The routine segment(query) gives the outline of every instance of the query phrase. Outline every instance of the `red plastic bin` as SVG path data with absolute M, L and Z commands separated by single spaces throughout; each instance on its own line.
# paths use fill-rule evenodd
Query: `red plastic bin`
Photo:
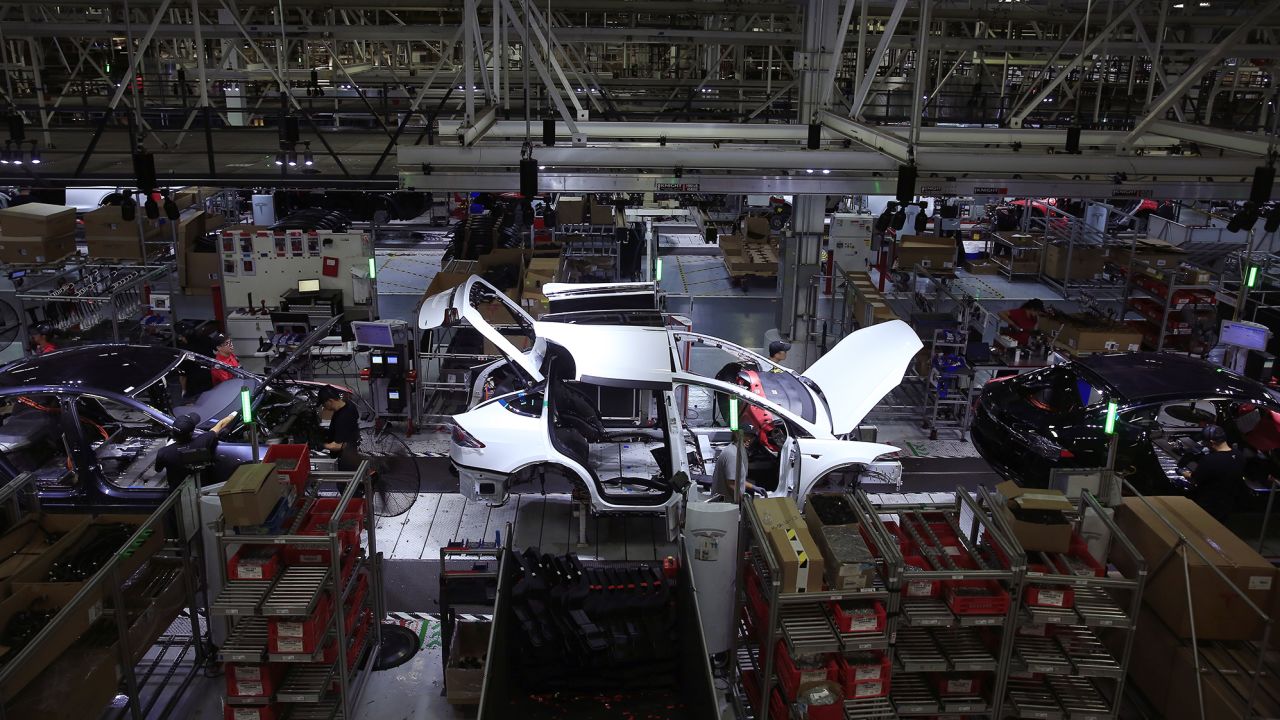
M 941 581 L 935 580 L 913 580 L 911 572 L 905 572 L 904 578 L 903 592 L 905 596 L 917 598 L 922 597 L 938 597 L 941 592 Z M 932 571 L 931 567 L 924 558 L 917 556 L 905 556 L 904 561 L 906 565 L 927 571 Z
M 1069 586 L 1047 584 L 1043 585 L 1036 585 L 1033 577 L 1029 577 L 1029 584 L 1025 595 L 1027 604 L 1040 607 L 1061 608 L 1073 608 L 1074 596 L 1074 590 Z M 1043 564 L 1029 564 L 1027 569 L 1031 572 L 1037 572 L 1047 574 L 1057 574 L 1054 570 Z
M 800 686 L 811 682 L 830 681 L 837 681 L 837 674 L 836 661 L 829 655 L 825 657 L 821 668 L 817 668 L 801 670 L 792 659 L 784 642 L 780 639 L 775 646 L 775 663 L 777 676 L 787 699 L 794 699 Z
M 935 678 L 935 688 L 939 696 L 945 697 L 956 696 L 980 696 L 983 690 L 983 677 L 977 674 L 959 676 L 953 675 L 939 676 Z
M 880 697 L 888 694 L 890 689 L 891 664 L 887 655 L 880 652 L 871 652 L 852 657 L 838 656 L 836 660 L 838 682 L 841 686 L 846 699 L 854 699 Z
M 228 580 L 268 580 L 273 578 L 279 573 L 281 568 L 280 551 L 279 547 L 259 545 L 243 545 L 228 559 L 226 571 Z
M 226 693 L 227 697 L 248 698 L 262 698 L 264 703 L 269 702 L 283 679 L 285 666 L 277 664 L 224 663 L 224 670 L 226 681 Z
M 1089 551 L 1087 542 L 1077 533 L 1073 532 L 1071 538 L 1069 549 L 1066 555 L 1085 567 L 1078 570 L 1074 570 L 1059 558 L 1055 556 L 1053 560 L 1056 570 L 1062 574 L 1087 576 L 1106 577 L 1106 568 L 1094 558 Z
M 270 618 L 268 625 L 268 651 L 272 653 L 309 654 L 319 649 L 329 627 L 334 608 L 331 593 L 323 593 L 311 615 L 304 618 Z
M 338 533 L 341 551 L 345 553 L 347 549 L 357 546 L 359 542 L 359 535 L 364 529 L 364 498 L 352 498 L 342 516 Z M 327 526 L 338 503 L 337 498 L 319 498 L 313 503 L 296 534 L 301 535 L 323 535 L 327 533 Z M 284 551 L 285 560 L 287 565 L 324 565 L 329 563 L 330 548 L 318 546 L 286 545 Z
M 885 609 L 882 603 L 874 601 L 833 601 L 829 603 L 833 618 L 839 633 L 878 633 L 884 630 L 887 618 Z M 855 606 L 848 609 L 843 605 Z
M 277 472 L 287 477 L 300 497 L 304 494 L 311 466 L 310 462 L 309 445 L 303 444 L 278 444 L 269 446 L 263 458 L 263 462 L 277 462 Z
M 278 720 L 279 716 L 276 704 L 267 704 L 258 706 L 224 705 L 224 720 Z
M 953 612 L 959 615 L 1001 615 L 1008 611 L 1010 603 L 1010 595 L 994 580 L 955 580 L 945 582 L 944 598 L 947 604 Z M 978 594 L 963 594 L 959 591 L 966 588 L 976 588 L 985 592 Z

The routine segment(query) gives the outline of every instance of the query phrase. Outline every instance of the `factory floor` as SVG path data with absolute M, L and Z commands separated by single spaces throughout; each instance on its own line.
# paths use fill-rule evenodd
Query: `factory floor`
M 585 558 L 659 560 L 676 552 L 659 518 L 580 518 L 569 496 L 515 495 L 506 506 L 493 509 L 465 502 L 457 492 L 457 481 L 448 471 L 448 435 L 428 429 L 405 439 L 405 456 L 384 459 L 392 475 L 418 480 L 421 491 L 412 507 L 401 516 L 380 519 L 376 526 L 377 547 L 384 557 L 384 581 L 388 621 L 407 625 L 422 637 L 422 649 L 407 665 L 373 674 L 354 720 L 469 717 L 468 712 L 450 707 L 441 694 L 439 591 L 440 547 L 453 540 L 492 541 L 510 530 L 515 547 L 536 546 L 549 553 L 575 552 Z M 744 290 L 732 284 L 714 245 L 703 245 L 698 236 L 676 232 L 664 234 L 661 244 L 665 265 L 661 287 L 668 292 L 669 310 L 689 317 L 695 330 L 751 347 L 761 347 L 775 324 L 776 288 L 761 284 Z M 932 440 L 918 421 L 877 422 L 878 441 L 899 447 L 904 470 L 903 492 L 946 492 L 996 483 L 999 479 L 965 439 L 954 433 Z M 442 248 L 430 241 L 426 247 L 380 247 L 377 252 L 379 316 L 416 323 L 415 307 L 440 265 Z M 1010 283 L 1002 278 L 969 276 L 961 270 L 958 282 L 976 296 L 1017 302 L 1033 297 L 1056 297 L 1056 292 L 1038 283 Z M 208 720 L 223 717 L 220 699 L 226 681 L 222 677 L 198 679 L 174 716 Z M 206 317 L 201 298 L 180 298 L 179 314 L 186 317 Z M 833 300 L 821 302 L 819 315 L 838 312 Z

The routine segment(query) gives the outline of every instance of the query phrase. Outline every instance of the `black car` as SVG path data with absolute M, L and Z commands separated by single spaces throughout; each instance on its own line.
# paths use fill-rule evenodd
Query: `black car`
M 195 414 L 200 428 L 207 429 L 241 405 L 241 390 L 249 389 L 260 441 L 316 442 L 320 435 L 316 395 L 323 384 L 282 378 L 287 362 L 266 378 L 223 365 L 208 357 L 170 347 L 118 345 L 93 345 L 70 348 L 15 362 L 0 369 L 0 484 L 24 473 L 34 473 L 43 506 L 128 510 L 158 505 L 168 494 L 167 482 L 154 471 L 156 453 L 169 441 L 176 416 Z M 224 432 L 207 477 L 224 481 L 237 465 L 249 461 L 253 452 L 241 417 Z M 208 373 L 214 366 L 228 371 L 233 377 L 209 388 L 189 381 L 194 373 Z
M 1196 358 L 1162 353 L 1101 354 L 1020 375 L 992 380 L 982 390 L 970 435 L 980 455 L 1005 476 L 1030 487 L 1048 487 L 1051 469 L 1106 467 L 1111 440 L 1104 429 L 1109 402 L 1116 402 L 1116 468 L 1141 492 L 1149 494 L 1181 494 L 1189 490 L 1179 470 L 1198 447 L 1202 428 L 1213 423 L 1224 428 L 1231 443 L 1243 450 L 1249 462 L 1245 476 L 1262 481 L 1280 468 L 1280 401 L 1276 393 L 1262 384 Z

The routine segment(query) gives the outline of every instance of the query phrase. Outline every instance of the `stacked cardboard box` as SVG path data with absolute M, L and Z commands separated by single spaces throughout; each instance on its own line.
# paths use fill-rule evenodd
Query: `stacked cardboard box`
M 755 510 L 780 571 L 781 593 L 822 591 L 824 576 L 824 556 L 801 516 L 794 500 L 789 497 L 776 498 L 758 498 L 753 501 Z
M 897 319 L 896 313 L 889 305 L 886 298 L 877 290 L 874 282 L 868 273 L 854 273 L 846 276 L 853 289 L 852 318 L 859 327 L 865 327 Z
M 202 210 L 190 208 L 183 211 L 178 223 L 178 237 L 176 251 L 178 277 L 182 289 L 189 294 L 209 294 L 211 287 L 219 282 L 221 275 L 221 258 L 216 244 L 210 247 L 208 252 L 198 252 L 199 240 L 208 232 L 207 221 L 218 216 L 211 216 Z
M 587 202 L 585 198 L 576 196 L 560 196 L 555 206 L 557 225 L 574 225 L 583 223 L 587 213 Z
M 560 261 L 558 257 L 535 257 L 530 259 L 525 275 L 521 296 L 521 305 L 532 317 L 537 318 L 548 311 L 549 302 L 543 291 L 543 286 L 548 283 L 555 282 Z
M 1103 271 L 1107 257 L 1105 251 L 1099 247 L 1079 246 L 1069 247 L 1064 244 L 1051 244 L 1046 245 L 1043 274 L 1057 282 L 1089 280 Z
M 896 249 L 897 267 L 904 271 L 912 269 L 917 265 L 932 272 L 955 271 L 956 243 L 955 239 L 928 235 L 904 235 L 899 238 Z
M 28 203 L 0 210 L 0 262 L 19 264 L 38 264 L 54 261 L 75 252 L 75 208 L 41 203 Z
M 1039 327 L 1042 332 L 1051 333 L 1058 328 L 1057 345 L 1074 355 L 1107 352 L 1137 351 L 1141 348 L 1142 334 L 1127 324 L 1113 322 L 1098 318 L 1079 316 L 1061 316 L 1053 318 L 1041 318 Z
M 123 219 L 121 208 L 116 206 L 105 206 L 84 214 L 82 220 L 89 257 L 98 258 L 129 259 L 143 259 L 143 253 L 140 238 L 149 242 L 162 239 L 160 221 L 147 220 L 142 214 L 140 208 L 134 220 L 128 221 Z
M 749 240 L 739 235 L 719 235 L 719 244 L 725 264 L 731 276 L 753 275 L 758 276 L 776 276 L 778 268 L 778 254 L 768 241 Z
M 861 534 L 860 526 L 846 498 L 842 495 L 820 495 L 814 494 L 809 497 L 803 516 L 811 534 L 815 539 L 824 556 L 827 586 L 838 590 L 867 588 L 873 583 L 875 574 L 875 559 Z

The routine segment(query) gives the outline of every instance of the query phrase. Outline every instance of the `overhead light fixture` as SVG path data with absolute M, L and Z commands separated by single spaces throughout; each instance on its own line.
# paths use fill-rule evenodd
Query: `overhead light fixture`
M 20 148 L 11 152 L 11 160 L 12 164 L 17 165 L 22 165 L 24 161 L 23 156 L 22 150 Z
M 8 149 L 7 143 L 6 146 L 3 150 L 0 150 L 0 164 L 4 164 L 6 165 L 11 163 L 9 147 Z
M 831 171 L 829 170 L 831 169 L 824 169 L 820 172 L 825 175 L 829 175 Z
M 308 148 L 304 154 L 304 160 L 303 162 L 305 166 L 314 166 L 314 157 L 312 151 Z
M 33 144 L 30 156 L 30 162 L 34 165 L 38 165 L 42 163 L 42 161 L 38 147 Z
M 278 153 L 275 159 L 275 165 L 279 166 L 283 166 L 285 163 L 285 156 L 283 152 Z
M 545 165 L 539 165 L 538 168 L 539 170 L 543 170 L 547 168 L 546 167 Z
M 298 161 L 297 153 L 291 150 L 287 155 L 287 164 L 291 167 L 296 166 Z
M 159 205 L 151 194 L 152 193 L 148 193 L 144 205 L 144 209 L 146 217 L 153 220 L 158 219 L 160 214 Z
M 815 171 L 812 169 L 806 169 L 806 173 L 809 174 L 811 174 Z

